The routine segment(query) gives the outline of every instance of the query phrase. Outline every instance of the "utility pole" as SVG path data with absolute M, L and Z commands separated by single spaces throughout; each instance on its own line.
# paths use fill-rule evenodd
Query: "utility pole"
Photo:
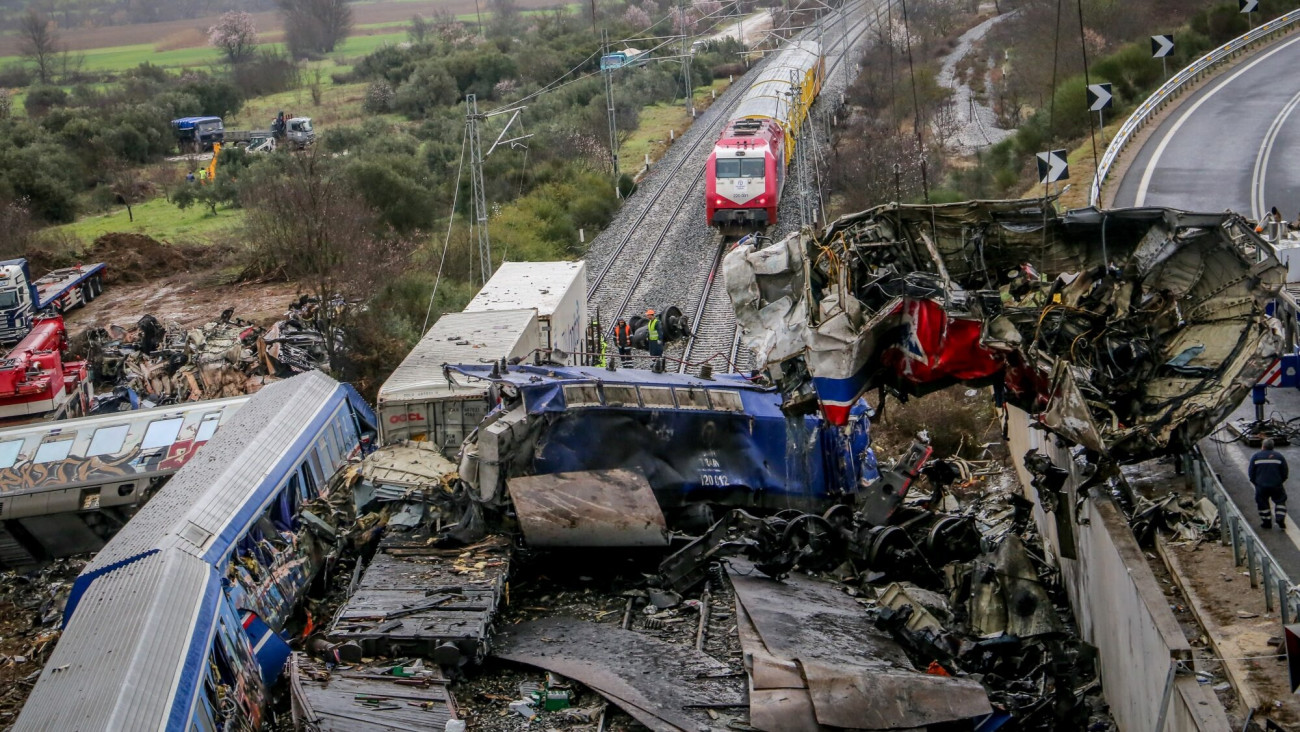
M 690 65 L 693 59 L 690 53 L 689 36 L 687 32 L 686 13 L 685 4 L 678 6 L 682 38 L 683 75 L 685 90 L 685 109 L 693 119 L 695 115 L 693 103 L 693 90 Z
M 486 117 L 478 113 L 476 94 L 468 94 L 466 98 L 468 135 L 470 151 L 472 194 L 472 226 L 476 233 L 482 281 L 485 285 L 493 272 L 483 168 L 483 157 L 480 139 L 480 127 Z
M 622 197 L 619 188 L 620 175 L 619 156 L 616 122 L 616 116 L 612 88 L 612 76 L 614 69 L 605 67 L 603 60 L 609 53 L 608 40 L 608 30 L 602 30 L 602 71 L 607 108 L 607 119 L 609 134 L 609 147 L 611 158 L 613 179 L 616 198 Z

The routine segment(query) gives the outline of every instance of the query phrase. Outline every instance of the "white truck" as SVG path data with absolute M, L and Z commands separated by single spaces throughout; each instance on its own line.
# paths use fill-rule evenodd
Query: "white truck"
M 447 457 L 454 457 L 465 437 L 478 426 L 486 414 L 488 383 L 466 385 L 449 382 L 443 371 L 443 364 L 470 364 L 515 359 L 528 359 L 541 347 L 537 310 L 530 308 L 476 312 L 449 313 L 441 317 L 406 357 L 379 390 L 377 401 L 380 424 L 380 443 L 385 445 L 404 440 L 427 440 L 437 445 Z
M 465 309 L 466 313 L 523 308 L 536 309 L 538 316 L 540 348 L 550 351 L 550 360 L 570 364 L 577 363 L 571 355 L 584 349 L 587 319 L 586 270 L 584 262 L 557 261 L 553 262 L 504 262 Z

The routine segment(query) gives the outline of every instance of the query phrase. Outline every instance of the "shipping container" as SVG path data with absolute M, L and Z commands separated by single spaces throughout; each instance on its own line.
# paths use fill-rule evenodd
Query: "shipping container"
M 472 301 L 465 307 L 465 312 L 483 312 L 532 307 L 538 312 L 539 340 L 542 348 L 562 351 L 567 355 L 582 351 L 587 317 L 586 288 L 586 271 L 584 262 L 504 262 Z M 573 363 L 574 359 L 553 356 L 553 360 Z
M 530 308 L 476 312 L 449 313 L 441 317 L 407 356 L 380 389 L 378 399 L 381 444 L 389 444 L 403 440 L 429 440 L 438 445 L 448 457 L 454 456 L 466 435 L 479 425 L 487 412 L 486 393 L 488 384 L 449 383 L 443 372 L 443 364 L 479 363 L 530 357 L 541 345 L 537 311 Z

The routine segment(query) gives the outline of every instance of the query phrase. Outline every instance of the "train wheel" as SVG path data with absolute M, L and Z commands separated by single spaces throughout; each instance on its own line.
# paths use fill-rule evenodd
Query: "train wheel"
M 103 283 L 101 277 L 97 276 L 91 279 L 92 297 L 97 297 L 103 293 Z
M 90 283 L 87 282 L 80 286 L 81 298 L 81 305 L 83 306 L 88 303 L 93 299 L 92 289 Z

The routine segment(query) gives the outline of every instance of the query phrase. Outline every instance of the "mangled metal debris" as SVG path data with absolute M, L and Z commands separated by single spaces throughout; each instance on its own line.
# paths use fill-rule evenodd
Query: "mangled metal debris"
M 124 390 L 123 395 L 139 395 L 154 404 L 160 404 L 252 394 L 269 382 L 312 370 L 329 368 L 329 355 L 324 336 L 315 325 L 318 305 L 314 299 L 302 298 L 292 303 L 285 317 L 267 329 L 234 316 L 234 308 L 225 309 L 216 320 L 188 330 L 174 323 L 165 325 L 152 315 L 145 315 L 131 328 L 113 325 L 88 332 L 89 357 L 99 382 Z M 341 349 L 342 332 L 334 333 L 337 349 Z M 119 407 L 125 399 L 119 397 L 112 407 Z
M 1041 199 L 922 206 L 888 205 L 843 217 L 819 233 L 800 233 L 763 250 L 741 245 L 726 256 L 726 283 L 748 345 L 787 395 L 790 409 L 818 401 L 830 420 L 841 423 L 858 396 L 871 389 L 888 388 L 902 394 L 923 394 L 956 382 L 993 384 L 998 397 L 1036 416 L 1043 426 L 1070 441 L 1123 463 L 1183 450 L 1211 431 L 1232 410 L 1278 354 L 1279 330 L 1263 309 L 1285 278 L 1285 270 L 1242 218 L 1234 214 L 1193 214 L 1166 209 L 1078 210 L 1059 215 Z
M 647 727 L 658 732 L 709 728 L 711 719 L 705 710 L 744 707 L 743 680 L 729 673 L 729 668 L 704 653 L 604 624 L 594 624 L 568 618 L 551 618 L 515 625 L 502 632 L 493 654 L 501 658 L 542 668 L 582 682 L 610 700 Z

